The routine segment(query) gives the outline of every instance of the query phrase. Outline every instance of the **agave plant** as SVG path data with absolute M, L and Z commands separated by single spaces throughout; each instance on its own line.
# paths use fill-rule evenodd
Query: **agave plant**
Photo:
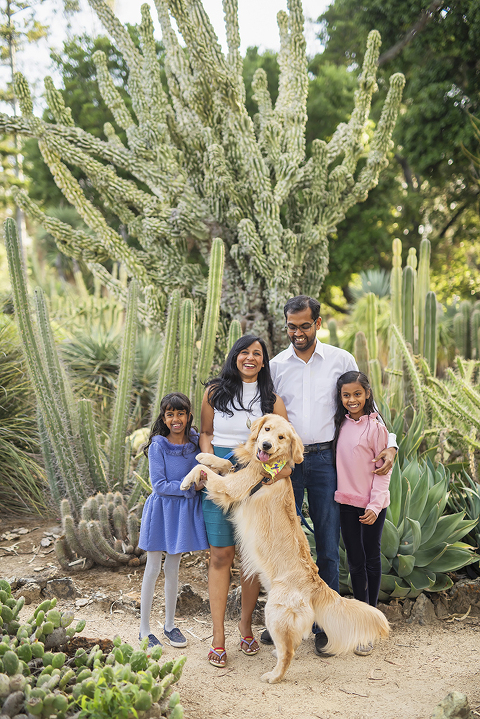
M 415 598 L 424 590 L 435 592 L 448 589 L 454 583 L 447 574 L 479 560 L 471 545 L 459 541 L 475 526 L 477 520 L 464 520 L 465 510 L 451 514 L 443 514 L 447 503 L 450 474 L 440 463 L 436 469 L 429 457 L 420 460 L 416 458 L 405 460 L 402 467 L 396 462 L 391 476 L 390 487 L 391 502 L 388 508 L 381 543 L 382 576 L 379 599 L 384 600 L 397 597 Z M 351 585 L 345 551 L 341 547 L 341 564 L 340 579 L 342 591 L 347 591 Z
M 477 521 L 467 536 L 468 539 L 477 550 L 480 546 L 480 485 L 476 482 L 464 471 L 456 475 L 450 486 L 450 491 L 448 499 L 448 505 L 453 512 L 464 511 L 469 519 Z M 477 563 L 466 571 L 473 576 L 480 573 L 480 565 Z M 468 570 L 471 569 L 472 573 Z

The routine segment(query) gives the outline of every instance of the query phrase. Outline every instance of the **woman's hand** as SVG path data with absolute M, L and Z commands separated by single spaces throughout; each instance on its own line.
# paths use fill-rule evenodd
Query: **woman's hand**
M 202 470 L 200 473 L 200 477 L 199 481 L 195 483 L 195 489 L 198 491 L 202 489 L 206 486 L 207 474 Z
M 370 525 L 374 524 L 377 518 L 377 516 L 373 510 L 369 509 L 365 510 L 365 514 L 359 517 L 359 521 L 364 524 Z

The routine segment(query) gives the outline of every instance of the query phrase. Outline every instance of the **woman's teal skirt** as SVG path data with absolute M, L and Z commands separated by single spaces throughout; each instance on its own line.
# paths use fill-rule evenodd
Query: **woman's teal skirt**
M 206 497 L 206 490 L 202 490 L 202 506 L 208 541 L 210 546 L 219 547 L 235 546 L 234 529 L 229 517 L 229 512 L 226 513 L 211 500 Z M 214 447 L 214 455 L 223 458 L 233 450 L 229 448 L 219 447 Z M 236 463 L 235 456 L 228 459 L 234 464 Z

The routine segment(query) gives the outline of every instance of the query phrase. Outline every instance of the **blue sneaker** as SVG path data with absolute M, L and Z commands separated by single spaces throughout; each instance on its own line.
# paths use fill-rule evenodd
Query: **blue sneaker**
M 148 644 L 147 649 L 151 648 L 158 645 L 163 646 L 162 644 L 154 634 L 149 634 L 148 637 Z M 139 635 L 139 641 L 142 641 L 142 638 L 140 632 Z
M 171 631 L 167 631 L 164 626 L 164 634 L 167 638 L 173 647 L 185 647 L 187 644 L 187 640 L 178 628 L 174 627 Z

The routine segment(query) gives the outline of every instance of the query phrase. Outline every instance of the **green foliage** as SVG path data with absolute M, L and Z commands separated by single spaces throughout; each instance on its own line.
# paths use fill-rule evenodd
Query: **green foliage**
M 381 179 L 380 186 L 391 172 L 401 185 L 393 195 L 381 189 L 367 201 L 376 207 L 378 219 L 391 213 L 391 221 L 382 223 L 382 230 L 390 233 L 390 241 L 404 233 L 412 245 L 417 246 L 422 224 L 431 226 L 433 286 L 442 302 L 451 301 L 455 294 L 465 297 L 479 292 L 478 271 L 478 171 L 471 162 L 471 155 L 475 154 L 474 125 L 466 121 L 466 109 L 477 119 L 480 111 L 480 83 L 474 60 L 479 51 L 479 17 L 477 0 L 465 0 L 448 6 L 441 4 L 427 6 L 417 2 L 381 2 L 370 0 L 360 4 L 352 0 L 335 0 L 320 18 L 321 26 L 320 36 L 325 48 L 322 61 L 347 66 L 354 72 L 361 65 L 365 38 L 372 28 L 379 29 L 383 41 L 379 72 L 380 96 L 383 92 L 385 74 L 395 70 L 405 73 L 407 80 L 404 109 L 394 132 L 395 161 Z M 359 236 L 371 231 L 373 223 L 367 222 L 366 205 L 355 209 L 340 228 L 358 241 Z M 379 253 L 381 265 L 388 260 Z M 409 34 L 419 20 L 421 25 Z M 373 119 L 378 111 L 374 104 Z
M 40 452 L 39 442 L 35 419 L 31 385 L 26 374 L 25 362 L 15 326 L 8 316 L 0 315 L 0 375 L 1 379 L 0 414 L 0 512 L 7 514 L 15 514 L 34 511 L 39 512 L 46 512 L 45 493 L 45 474 L 38 462 L 38 456 Z
M 19 612 L 25 602 L 22 596 L 19 600 L 12 599 L 10 586 L 6 580 L 0 580 L 0 709 L 3 716 L 12 716 L 13 706 L 17 715 L 61 719 L 72 717 L 140 719 L 144 716 L 153 719 L 163 717 L 182 719 L 183 713 L 178 692 L 174 691 L 174 684 L 180 679 L 187 656 L 159 665 L 163 649 L 157 646 L 150 651 L 146 650 L 148 639 L 142 640 L 140 651 L 135 649 L 115 636 L 113 650 L 106 654 L 97 643 L 88 651 L 80 647 L 74 655 L 69 645 L 74 635 L 85 628 L 85 619 L 72 626 L 73 612 L 62 613 L 55 608 L 57 599 L 46 600 L 36 607 L 31 617 L 24 624 L 17 621 Z M 60 646 L 66 651 L 57 651 Z M 67 651 L 72 658 L 67 660 Z
M 0 128 L 13 124 L 24 137 L 36 138 L 44 160 L 67 201 L 77 209 L 92 236 L 44 216 L 39 206 L 23 193 L 15 195 L 22 207 L 54 234 L 64 251 L 87 265 L 124 302 L 125 294 L 105 268 L 106 259 L 122 263 L 130 277 L 135 277 L 146 300 L 139 310 L 149 324 L 162 326 L 167 299 L 174 289 L 195 291 L 205 298 L 205 270 L 212 242 L 220 233 L 226 244 L 226 277 L 223 306 L 228 319 L 244 318 L 246 329 L 269 335 L 275 345 L 283 342 L 281 306 L 288 296 L 301 290 L 318 297 L 328 266 L 328 237 L 354 204 L 365 201 L 386 165 L 403 86 L 402 75 L 393 76 L 384 109 L 373 133 L 366 135 L 371 100 L 376 88 L 376 61 L 381 43 L 377 32 L 371 32 L 349 122 L 336 129 L 328 143 L 316 138 L 312 144 L 311 158 L 307 159 L 305 138 L 308 80 L 301 0 L 291 0 L 288 13 L 278 14 L 281 41 L 278 95 L 273 107 L 265 71 L 260 67 L 254 72 L 253 95 L 259 111 L 255 126 L 246 110 L 236 6 L 227 4 L 225 13 L 229 52 L 224 58 L 205 12 L 190 15 L 184 4 L 157 3 L 164 45 L 168 95 L 164 90 L 148 6 L 143 4 L 139 51 L 129 32 L 121 25 L 103 0 L 88 0 L 126 59 L 131 108 L 124 100 L 108 68 L 105 52 L 97 50 L 94 54 L 99 89 L 115 120 L 103 126 L 107 142 L 77 127 L 61 93 L 46 79 L 46 99 L 54 122 L 48 123 L 33 115 L 29 89 L 24 77 L 16 75 L 16 90 L 22 110 L 22 119 L 0 118 Z M 170 10 L 185 41 L 185 51 L 172 28 Z M 82 173 L 82 182 L 70 171 L 73 166 Z M 108 221 L 108 212 L 116 214 L 116 222 Z
M 390 482 L 390 504 L 388 508 L 381 543 L 382 575 L 380 593 L 381 600 L 399 597 L 416 597 L 424 590 L 434 592 L 447 590 L 453 583 L 448 573 L 479 560 L 471 546 L 460 541 L 476 524 L 478 519 L 464 520 L 465 512 L 443 514 L 447 500 L 449 473 L 440 463 L 436 469 L 430 459 L 420 460 L 415 456 L 409 460 L 405 459 L 403 463 L 395 462 Z M 350 584 L 345 551 L 341 550 L 341 582 L 344 592 Z

